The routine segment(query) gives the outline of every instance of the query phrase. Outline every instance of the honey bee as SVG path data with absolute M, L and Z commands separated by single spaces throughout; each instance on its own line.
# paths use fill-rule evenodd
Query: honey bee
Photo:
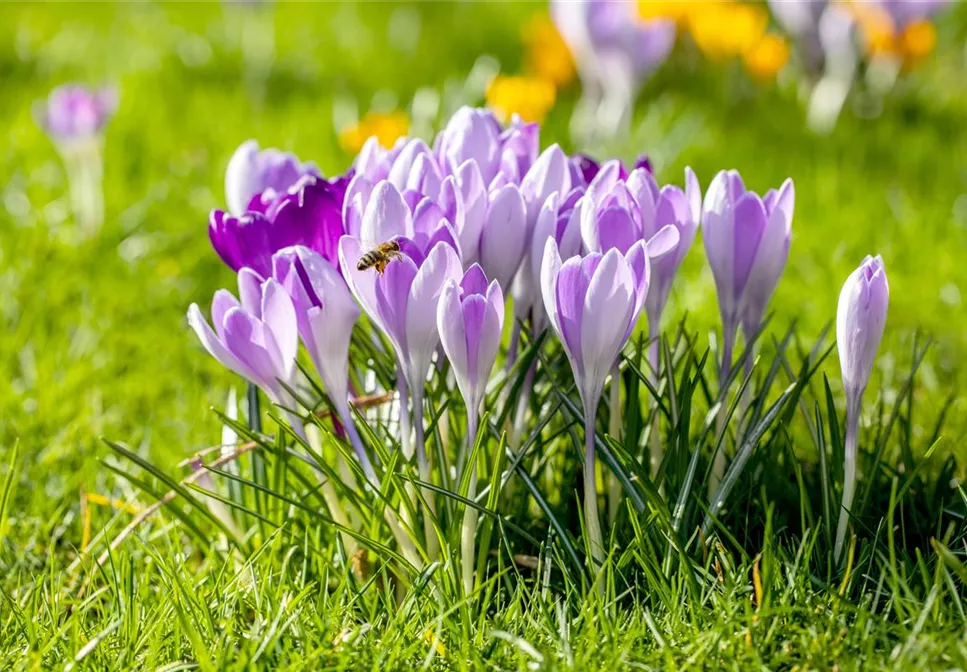
M 397 241 L 393 240 L 380 244 L 376 247 L 362 256 L 357 265 L 357 270 L 364 271 L 370 268 L 375 268 L 380 275 L 384 273 L 386 267 L 392 259 L 401 257 L 400 246 Z

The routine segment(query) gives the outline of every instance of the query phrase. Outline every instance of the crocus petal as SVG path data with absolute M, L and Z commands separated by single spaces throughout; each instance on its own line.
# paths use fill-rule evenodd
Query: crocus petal
M 401 353 L 406 353 L 408 348 L 406 323 L 408 308 L 408 299 L 412 283 L 418 272 L 417 267 L 409 257 L 404 256 L 401 260 L 390 263 L 384 272 L 376 281 L 376 291 L 377 303 L 383 327 L 387 334 Z
M 255 379 L 277 402 L 281 391 L 279 380 L 284 373 L 280 354 L 271 334 L 261 322 L 241 309 L 231 309 L 225 317 L 225 346 L 234 356 L 254 373 Z
M 349 235 L 345 235 L 340 239 L 339 250 L 340 268 L 350 290 L 370 319 L 379 329 L 385 331 L 385 327 L 380 317 L 376 293 L 376 285 L 378 274 L 371 269 L 360 271 L 356 267 L 363 254 L 359 239 Z
M 262 319 L 263 288 L 263 284 L 265 280 L 259 273 L 249 268 L 243 268 L 238 273 L 237 278 L 240 300 L 242 309 L 259 319 Z
M 436 321 L 438 301 L 444 285 L 449 278 L 456 281 L 460 278 L 461 264 L 457 253 L 450 245 L 440 242 L 433 247 L 412 282 L 407 302 L 405 327 L 407 347 L 410 365 L 410 377 L 407 381 L 412 385 L 423 385 L 432 355 L 439 338 Z
M 240 360 L 226 347 L 224 343 L 212 329 L 204 318 L 198 305 L 193 303 L 189 308 L 188 315 L 188 322 L 207 351 L 221 364 L 247 380 L 259 385 L 265 384 L 253 370 Z
M 398 236 L 412 237 L 413 228 L 410 211 L 406 205 L 400 192 L 389 181 L 384 181 L 375 186 L 365 208 L 360 228 L 360 237 L 366 244 L 374 246 L 390 240 Z
M 219 338 L 223 338 L 222 330 L 224 322 L 224 318 L 228 311 L 232 308 L 240 307 L 239 302 L 228 290 L 220 289 L 214 295 L 211 308 L 212 320 L 215 330 Z
M 561 330 L 556 299 L 556 285 L 562 262 L 556 241 L 552 238 L 548 238 L 545 244 L 544 253 L 541 266 L 541 291 L 546 313 L 554 329 L 560 334 Z
M 572 257 L 561 265 L 554 286 L 555 294 L 554 298 L 556 307 L 560 336 L 569 354 L 580 370 L 584 371 L 583 354 L 581 345 L 582 333 L 582 319 L 589 278 L 586 274 L 580 257 Z
M 458 284 L 450 279 L 446 284 L 441 295 L 437 310 L 437 317 L 436 321 L 441 343 L 452 367 L 459 386 L 465 399 L 472 393 L 468 385 L 469 375 L 467 361 L 468 357 L 467 348 L 467 337 L 462 313 L 461 290 Z
M 262 307 L 261 311 L 264 323 L 271 333 L 279 349 L 286 381 L 290 379 L 294 372 L 299 338 L 296 314 L 292 301 L 285 289 L 275 280 L 270 278 L 263 285 Z
M 491 195 L 486 229 L 480 235 L 480 261 L 487 273 L 488 277 L 495 279 L 504 287 L 509 287 L 510 283 L 520 266 L 526 245 L 526 212 L 524 202 L 516 185 L 508 184 Z

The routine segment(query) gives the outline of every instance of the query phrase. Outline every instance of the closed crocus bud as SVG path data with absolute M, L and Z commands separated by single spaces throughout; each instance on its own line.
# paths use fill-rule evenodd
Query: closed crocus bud
M 476 164 L 485 183 L 489 184 L 499 170 L 502 150 L 500 139 L 502 128 L 492 111 L 486 108 L 472 108 L 465 105 L 453 115 L 445 128 L 437 137 L 437 154 L 441 165 L 453 172 L 466 161 L 471 160 Z
M 501 150 L 499 174 L 492 179 L 503 179 L 516 184 L 520 183 L 538 158 L 539 152 L 539 124 L 525 122 L 515 115 L 500 137 Z M 498 186 L 491 183 L 490 189 Z
M 886 322 L 889 298 L 889 288 L 881 256 L 867 256 L 860 265 L 847 279 L 840 293 L 836 321 L 837 339 L 843 382 L 847 399 L 847 416 L 844 453 L 844 480 L 842 504 L 834 548 L 834 557 L 841 558 L 849 521 L 849 514 L 855 493 L 859 424 L 863 394 L 868 383 Z
M 568 193 L 571 187 L 570 176 L 570 171 L 567 158 L 560 146 L 554 144 L 544 150 L 521 181 L 520 192 L 524 200 L 527 213 L 528 230 L 532 231 L 539 212 L 548 196 L 555 192 L 561 194 Z
M 882 257 L 867 256 L 860 265 L 847 279 L 840 294 L 837 313 L 837 339 L 843 382 L 848 394 L 859 395 L 866 389 L 884 329 L 889 301 L 889 289 Z
M 239 146 L 231 158 L 226 169 L 225 182 L 226 200 L 229 212 L 236 217 L 245 213 L 250 202 L 255 196 L 268 189 L 278 193 L 286 192 L 304 176 L 309 175 L 320 177 L 321 173 L 313 162 L 302 162 L 293 154 L 272 148 L 260 150 L 257 140 L 251 139 Z
M 450 280 L 444 288 L 437 311 L 437 322 L 442 346 L 453 369 L 457 384 L 467 405 L 468 413 L 474 414 L 478 412 L 500 345 L 504 316 L 504 298 L 500 287 L 495 279 L 488 284 L 486 277 L 480 266 L 473 264 L 460 281 Z
M 770 190 L 763 198 L 746 190 L 738 171 L 721 171 L 710 184 L 704 200 L 702 218 L 706 252 L 715 280 L 723 326 L 726 358 L 722 370 L 726 374 L 731 365 L 731 351 L 737 326 L 741 323 L 746 336 L 750 337 L 758 330 L 768 302 L 778 283 L 788 257 L 795 197 L 792 179 L 787 179 L 778 191 Z
M 295 404 L 284 386 L 294 386 L 299 333 L 295 309 L 291 299 L 281 284 L 272 278 L 266 279 L 247 267 L 238 273 L 239 300 L 226 290 L 220 290 L 214 294 L 211 312 L 214 331 L 204 318 L 197 304 L 191 304 L 188 313 L 188 321 L 207 351 L 223 365 L 262 389 L 274 403 L 291 408 Z M 293 429 L 301 433 L 301 425 L 293 419 Z
M 74 143 L 87 141 L 96 138 L 117 108 L 117 91 L 110 87 L 94 90 L 78 84 L 66 84 L 52 90 L 46 100 L 35 104 L 34 112 L 38 122 L 57 143 Z
M 348 404 L 348 359 L 352 330 L 361 312 L 339 271 L 317 252 L 302 246 L 282 249 L 273 256 L 273 276 L 286 290 L 293 302 L 299 333 L 328 394 L 339 420 L 348 433 L 353 447 L 369 480 L 375 483 L 376 475 L 355 426 Z
M 479 238 L 479 263 L 488 276 L 498 283 L 502 289 L 509 288 L 521 265 L 527 244 L 527 230 L 525 205 L 517 185 L 507 184 L 489 194 L 487 201 L 486 222 Z
M 237 271 L 244 267 L 252 268 L 264 277 L 272 274 L 272 254 L 283 248 L 300 245 L 313 249 L 331 263 L 336 262 L 338 241 L 343 233 L 342 214 L 342 196 L 338 188 L 321 178 L 309 175 L 301 178 L 289 189 L 280 193 L 268 190 L 252 198 L 243 215 L 236 216 L 221 210 L 212 211 L 209 221 L 209 235 L 213 248 L 230 268 Z
M 624 255 L 614 248 L 603 254 L 591 253 L 584 257 L 575 256 L 562 263 L 556 242 L 549 238 L 546 244 L 541 280 L 542 294 L 549 321 L 563 344 L 572 368 L 583 403 L 586 435 L 584 486 L 585 518 L 593 557 L 599 563 L 604 557 L 594 477 L 595 453 L 595 413 L 607 375 L 625 343 L 648 291 L 649 263 L 645 243 L 640 240 Z

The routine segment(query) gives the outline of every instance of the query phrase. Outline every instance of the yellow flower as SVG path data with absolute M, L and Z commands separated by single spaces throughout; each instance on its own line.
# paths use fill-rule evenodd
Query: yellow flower
M 708 58 L 717 59 L 739 56 L 756 47 L 764 35 L 768 22 L 768 14 L 762 5 L 736 2 L 721 1 L 717 2 L 696 2 L 688 17 L 688 28 L 697 46 Z
M 496 75 L 489 84 L 486 93 L 486 101 L 497 116 L 506 122 L 513 114 L 518 114 L 524 121 L 541 123 L 556 101 L 556 90 L 553 83 L 539 77 Z
M 685 0 L 639 0 L 637 4 L 639 18 L 645 21 L 664 18 L 673 20 L 681 26 L 685 26 L 697 9 L 708 3 Z
M 552 83 L 558 88 L 563 88 L 574 80 L 576 72 L 575 65 L 569 49 L 548 15 L 539 13 L 526 23 L 522 32 L 526 51 L 526 67 L 529 72 Z
M 744 53 L 743 60 L 747 71 L 754 77 L 761 80 L 768 80 L 774 78 L 785 65 L 789 58 L 790 48 L 786 40 L 776 34 L 766 34 L 756 46 Z
M 926 20 L 921 20 L 910 23 L 899 36 L 899 49 L 903 57 L 906 66 L 916 66 L 932 53 L 936 45 L 937 37 L 936 30 L 933 24 Z
M 340 131 L 338 137 L 339 143 L 343 150 L 351 154 L 359 152 L 364 144 L 370 137 L 375 136 L 383 147 L 391 148 L 397 139 L 406 135 L 409 129 L 409 120 L 405 112 L 397 110 L 388 113 L 368 112 L 357 124 L 346 127 Z

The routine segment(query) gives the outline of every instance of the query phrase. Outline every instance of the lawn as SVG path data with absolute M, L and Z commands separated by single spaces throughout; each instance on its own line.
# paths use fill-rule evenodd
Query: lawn
M 642 508 L 622 507 L 602 599 L 568 567 L 567 549 L 548 521 L 561 520 L 579 541 L 578 461 L 558 449 L 569 438 L 543 436 L 554 471 L 534 465 L 531 474 L 546 500 L 516 483 L 502 512 L 539 543 L 495 532 L 486 600 L 454 599 L 441 564 L 396 585 L 385 567 L 363 585 L 347 567 L 339 534 L 315 517 L 288 528 L 281 521 L 302 511 L 255 495 L 265 519 L 252 518 L 243 544 L 228 547 L 216 524 L 194 508 L 175 505 L 150 518 L 99 566 L 90 553 L 77 562 L 89 514 L 95 554 L 166 487 L 158 475 L 185 476 L 179 462 L 222 439 L 220 417 L 231 388 L 244 397 L 244 383 L 206 354 L 187 325 L 186 308 L 236 281 L 210 248 L 207 213 L 224 203 L 224 169 L 234 149 L 248 137 L 314 159 L 327 176 L 345 172 L 352 160 L 336 139 L 346 108 L 405 106 L 427 88 L 439 94 L 441 122 L 460 104 L 465 76 L 484 54 L 512 73 L 524 62 L 520 28 L 543 4 L 461 2 L 415 4 L 285 4 L 251 7 L 217 4 L 18 4 L 0 6 L 0 123 L 8 139 L 0 148 L 0 415 L 0 485 L 10 483 L 10 501 L 0 505 L 0 665 L 6 669 L 496 669 L 830 669 L 967 669 L 965 542 L 963 476 L 967 325 L 961 293 L 967 291 L 967 83 L 962 76 L 967 15 L 960 6 L 940 20 L 938 53 L 900 84 L 876 115 L 861 101 L 849 107 L 830 136 L 808 131 L 794 81 L 756 85 L 729 65 L 702 63 L 687 49 L 647 84 L 637 106 L 635 142 L 616 148 L 624 160 L 648 152 L 662 182 L 681 183 L 684 166 L 693 167 L 704 189 L 719 169 L 737 168 L 750 188 L 765 191 L 792 176 L 797 189 L 790 260 L 773 300 L 757 375 L 765 378 L 789 327 L 788 366 L 761 396 L 770 405 L 797 376 L 803 358 L 834 318 L 840 286 L 866 254 L 883 255 L 892 291 L 885 335 L 867 396 L 861 444 L 864 454 L 884 453 L 860 479 L 867 507 L 854 567 L 845 573 L 832 562 L 820 516 L 820 482 L 843 467 L 821 465 L 815 445 L 815 413 L 821 413 L 833 457 L 844 405 L 835 350 L 810 377 L 799 403 L 773 425 L 740 480 L 736 500 L 713 543 L 687 536 L 679 554 L 657 489 L 644 490 Z M 117 84 L 121 104 L 105 136 L 105 224 L 97 236 L 81 236 L 70 214 L 60 157 L 32 115 L 33 102 L 64 81 Z M 676 282 L 665 324 L 684 323 L 698 361 L 719 323 L 714 282 L 698 240 Z M 708 408 L 700 389 L 715 384 L 714 365 L 697 374 L 684 353 L 675 371 L 700 400 L 670 470 L 676 493 L 688 468 L 687 443 L 699 437 Z M 566 132 L 576 91 L 564 91 L 542 128 L 541 142 L 575 150 Z M 564 391 L 571 378 L 559 348 L 545 347 L 539 356 Z M 539 556 L 540 572 L 508 561 L 513 553 Z M 258 49 L 275 52 L 270 70 L 251 64 Z M 144 469 L 103 441 L 117 442 L 152 467 Z M 910 387 L 915 348 L 929 346 Z M 841 416 L 830 419 L 823 373 Z M 98 496 L 131 505 L 100 505 Z

